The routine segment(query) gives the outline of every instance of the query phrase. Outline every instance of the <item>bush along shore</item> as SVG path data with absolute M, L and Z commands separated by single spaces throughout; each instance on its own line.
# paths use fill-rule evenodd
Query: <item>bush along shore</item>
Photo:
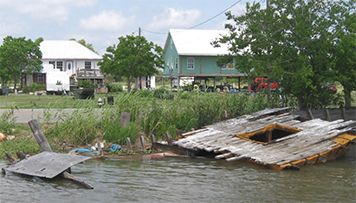
M 92 106 L 84 105 L 76 110 L 73 114 L 64 116 L 60 121 L 55 123 L 42 122 L 42 128 L 53 149 L 57 151 L 65 151 L 79 146 L 84 147 L 92 146 L 96 142 L 105 140 L 108 143 L 114 143 L 122 145 L 126 145 L 127 137 L 134 142 L 138 140 L 141 134 L 148 139 L 149 135 L 154 134 L 157 139 L 163 139 L 167 133 L 174 138 L 184 132 L 200 128 L 204 126 L 215 122 L 253 112 L 270 107 L 278 107 L 278 99 L 273 97 L 269 98 L 264 94 L 251 95 L 243 94 L 193 93 L 195 92 L 172 92 L 161 89 L 153 91 L 139 91 L 131 93 L 122 93 L 114 97 L 114 105 L 105 105 L 100 109 Z M 0 120 L 0 131 L 7 135 L 16 134 L 11 140 L 0 142 L 0 156 L 3 157 L 6 152 L 12 154 L 18 151 L 22 151 L 26 153 L 37 153 L 39 149 L 28 127 L 15 124 L 10 111 L 9 114 L 4 114 Z M 129 112 L 129 120 L 124 126 L 120 120 L 123 112 Z M 52 115 L 49 113 L 45 115 L 48 120 L 52 117 L 61 117 L 61 115 Z

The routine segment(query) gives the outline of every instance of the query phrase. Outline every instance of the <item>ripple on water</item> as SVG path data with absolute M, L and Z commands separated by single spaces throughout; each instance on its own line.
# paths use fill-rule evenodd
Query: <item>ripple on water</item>
M 32 178 L 24 178 L 14 175 L 0 176 L 0 203 L 15 202 L 114 202 L 237 202 L 282 202 L 286 201 L 323 202 L 352 202 L 355 198 L 356 160 L 342 159 L 322 165 L 305 167 L 300 171 L 287 171 L 277 172 L 243 163 L 229 163 L 206 159 L 166 159 L 155 161 L 121 161 L 117 160 L 99 161 L 91 161 L 75 166 L 72 170 L 74 174 L 94 186 L 95 190 L 85 190 L 65 181 L 50 182 Z M 4 163 L 0 162 L 0 167 L 4 167 Z

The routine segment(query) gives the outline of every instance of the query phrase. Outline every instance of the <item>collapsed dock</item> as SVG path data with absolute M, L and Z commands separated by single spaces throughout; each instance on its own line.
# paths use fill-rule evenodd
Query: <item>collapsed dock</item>
M 293 114 L 291 108 L 279 108 L 275 109 L 267 109 L 250 115 L 246 115 L 213 124 L 200 129 L 183 134 L 183 138 L 177 141 L 173 142 L 173 145 L 185 150 L 191 154 L 199 156 L 212 156 L 218 159 L 224 159 L 228 161 L 247 160 L 273 169 L 280 170 L 291 168 L 297 169 L 301 166 L 309 164 L 323 163 L 333 159 L 343 154 L 345 150 L 356 138 L 356 121 L 345 121 L 341 119 L 333 121 L 327 121 L 319 119 L 306 120 L 306 121 L 301 120 L 299 115 Z

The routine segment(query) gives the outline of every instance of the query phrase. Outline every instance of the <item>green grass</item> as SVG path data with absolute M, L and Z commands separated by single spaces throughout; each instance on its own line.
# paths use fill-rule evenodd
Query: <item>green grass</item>
M 55 123 L 42 123 L 42 128 L 53 149 L 60 150 L 63 145 L 75 147 L 78 146 L 87 146 L 104 139 L 108 142 L 123 144 L 128 136 L 134 142 L 140 134 L 144 134 L 148 136 L 153 132 L 158 139 L 163 137 L 168 132 L 174 137 L 180 133 L 189 131 L 193 129 L 198 129 L 206 125 L 226 119 L 250 113 L 270 107 L 277 107 L 278 100 L 272 100 L 268 101 L 266 95 L 260 94 L 254 96 L 243 94 L 206 93 L 192 92 L 174 92 L 159 90 L 155 91 L 139 91 L 132 93 L 122 93 L 115 95 L 114 99 L 115 105 L 106 105 L 99 110 L 94 105 L 90 105 L 90 101 L 83 101 L 77 105 L 78 109 L 61 122 Z M 0 157 L 6 152 L 24 151 L 27 153 L 34 153 L 38 151 L 38 147 L 32 138 L 32 134 L 27 127 L 15 126 L 15 128 L 25 131 L 21 136 L 17 136 L 13 141 L 7 141 L 0 144 Z M 10 96 L 9 100 L 13 99 L 20 103 L 26 104 L 25 98 L 30 99 L 38 99 L 43 107 L 48 107 L 43 101 L 62 102 L 61 107 L 64 107 L 63 103 L 69 98 L 67 105 L 73 104 L 71 97 L 59 96 L 45 96 L 38 98 L 35 96 L 22 96 Z M 130 120 L 128 126 L 124 127 L 120 125 L 120 116 L 122 112 L 130 112 Z M 13 121 L 10 116 L 1 120 L 5 129 L 9 129 L 12 133 Z
M 96 106 L 96 100 L 83 100 L 75 99 L 71 96 L 49 95 L 40 95 L 42 96 L 32 95 L 23 94 L 17 95 L 12 94 L 8 96 L 0 96 L 0 108 L 3 109 L 17 108 L 22 109 L 28 108 L 32 109 L 45 108 L 77 108 L 82 107 L 87 105 L 92 106 Z

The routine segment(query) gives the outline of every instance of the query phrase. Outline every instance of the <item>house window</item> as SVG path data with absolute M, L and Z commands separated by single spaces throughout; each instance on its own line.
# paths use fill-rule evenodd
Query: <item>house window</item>
M 92 61 L 85 61 L 85 69 L 91 69 L 91 64 L 92 66 L 91 62 Z
M 53 65 L 53 69 L 55 69 L 56 68 L 55 63 L 55 61 L 49 61 L 49 64 L 52 65 Z
M 55 67 L 61 71 L 63 71 L 63 61 L 57 61 L 56 63 L 57 67 Z
M 175 68 L 178 69 L 178 58 L 176 58 L 175 63 Z
M 187 69 L 194 69 L 195 67 L 195 59 L 193 57 L 189 57 L 188 59 L 187 57 Z

